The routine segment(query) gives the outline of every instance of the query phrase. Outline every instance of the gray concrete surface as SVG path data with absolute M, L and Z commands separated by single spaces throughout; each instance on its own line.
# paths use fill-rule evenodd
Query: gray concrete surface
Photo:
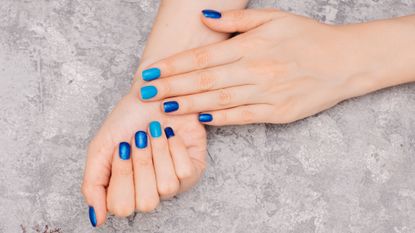
M 88 222 L 87 209 L 79 192 L 83 170 L 86 144 L 109 110 L 128 89 L 130 79 L 137 65 L 157 7 L 157 1 L 143 0 L 0 0 L 0 233 L 48 232 L 60 227 L 59 232 L 156 232 L 161 233 L 212 232 L 299 232 L 356 232 L 415 233 L 415 85 L 404 85 L 345 102 L 336 107 L 317 116 L 287 126 L 263 125 L 209 129 L 209 150 L 211 157 L 206 175 L 196 189 L 171 201 L 164 202 L 156 212 L 149 214 L 138 214 L 127 219 L 110 218 L 106 225 L 94 231 Z M 415 13 L 415 0 L 259 0 L 251 2 L 251 7 L 277 7 L 332 23 L 350 23 Z

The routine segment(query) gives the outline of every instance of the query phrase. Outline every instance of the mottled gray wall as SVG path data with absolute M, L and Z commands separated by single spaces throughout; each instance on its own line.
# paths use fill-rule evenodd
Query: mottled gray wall
M 157 1 L 141 0 L 0 0 L 0 233 L 20 233 L 22 225 L 28 233 L 47 226 L 61 228 L 63 232 L 209 232 L 299 232 L 382 232 L 415 233 L 415 85 L 400 86 L 348 101 L 317 116 L 287 126 L 263 125 L 209 129 L 210 165 L 204 178 L 196 189 L 162 205 L 154 213 L 137 215 L 128 219 L 110 218 L 105 226 L 95 231 L 90 227 L 85 204 L 79 191 L 83 170 L 86 144 L 108 112 L 127 90 L 157 9 Z M 350 23 L 415 13 L 415 0 L 259 0 L 252 3 L 252 7 L 277 7 L 300 14 L 310 16 L 329 23 Z

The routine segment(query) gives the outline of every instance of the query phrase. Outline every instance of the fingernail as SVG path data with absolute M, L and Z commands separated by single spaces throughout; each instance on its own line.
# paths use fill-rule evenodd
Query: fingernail
M 129 143 L 125 142 L 121 142 L 123 143 L 120 143 L 119 148 L 119 156 L 122 160 L 126 160 L 130 159 L 130 147 Z
M 173 129 L 171 127 L 167 127 L 164 129 L 167 139 L 169 139 L 171 137 L 175 136 Z
M 142 77 L 144 81 L 151 81 L 156 79 L 160 77 L 161 73 L 160 69 L 158 68 L 148 68 L 150 69 L 145 69 L 147 70 L 142 71 Z
M 161 136 L 162 135 L 161 126 L 159 122 L 158 121 L 154 121 L 150 123 L 150 133 L 153 138 L 157 138 Z
M 210 122 L 214 119 L 213 118 L 211 114 L 204 113 L 206 114 L 199 114 L 199 118 L 198 116 L 200 122 Z
M 146 132 L 142 131 L 137 131 L 135 135 L 135 143 L 137 148 L 141 149 L 146 148 L 148 143 L 147 140 L 147 136 Z
M 174 101 L 167 101 L 169 102 L 164 102 L 163 104 L 164 112 L 168 113 L 169 112 L 173 112 L 178 110 L 179 109 L 179 105 L 178 102 Z
M 95 211 L 93 207 L 91 206 L 89 206 L 89 216 L 90 222 L 93 227 L 96 227 L 97 223 Z
M 158 92 L 156 87 L 152 86 L 146 86 L 141 88 L 141 97 L 146 100 L 146 99 L 150 99 L 157 95 Z
M 222 16 L 220 12 L 214 10 L 208 9 L 203 10 L 202 12 L 204 16 L 204 17 L 208 18 L 217 19 L 222 17 L 220 16 Z

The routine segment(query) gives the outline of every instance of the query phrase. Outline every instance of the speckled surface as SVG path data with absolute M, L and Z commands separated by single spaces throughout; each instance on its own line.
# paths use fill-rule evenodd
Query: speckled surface
M 162 233 L 181 232 L 245 232 L 249 233 L 264 232 L 356 232 L 415 233 L 415 84 L 404 85 L 345 102 L 330 110 L 297 123 L 283 126 L 261 125 L 209 129 L 209 168 L 201 183 L 192 191 L 162 204 L 154 213 L 136 215 L 127 219 L 110 218 L 104 227 L 94 230 L 89 225 L 86 207 L 80 192 L 84 163 L 86 144 L 108 112 L 128 89 L 131 77 L 136 68 L 157 7 L 157 1 L 143 0 L 53 0 L 0 0 L 0 198 L 0 233 L 48 232 L 59 227 L 61 232 L 155 232 Z M 281 0 L 277 1 L 259 0 L 251 3 L 252 7 L 277 7 L 331 23 L 350 23 L 415 13 L 415 0 Z M 49 231 L 44 231 L 47 224 Z

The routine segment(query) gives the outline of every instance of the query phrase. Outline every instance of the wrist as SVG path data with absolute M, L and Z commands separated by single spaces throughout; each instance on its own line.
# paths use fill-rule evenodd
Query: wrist
M 352 25 L 340 26 L 340 30 L 345 34 L 341 34 L 346 40 L 342 42 L 345 43 L 353 65 L 355 68 L 353 73 L 348 77 L 346 89 L 348 93 L 346 94 L 347 98 L 363 95 L 374 91 L 393 86 L 410 82 L 415 81 L 415 44 L 415 28 L 414 17 L 410 20 L 405 16 L 404 18 L 399 18 Z

